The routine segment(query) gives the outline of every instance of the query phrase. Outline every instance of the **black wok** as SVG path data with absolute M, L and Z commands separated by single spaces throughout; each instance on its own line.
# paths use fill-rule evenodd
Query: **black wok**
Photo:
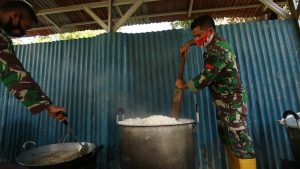
M 27 167 L 31 169 L 75 169 L 82 165 L 96 161 L 96 154 L 101 150 L 103 146 L 96 147 L 96 145 L 91 143 L 86 143 L 88 144 L 88 148 L 86 152 L 82 153 L 79 152 L 81 145 L 76 142 L 71 142 L 69 143 L 63 143 L 40 146 L 29 150 L 22 153 L 16 158 L 16 162 L 21 165 Z

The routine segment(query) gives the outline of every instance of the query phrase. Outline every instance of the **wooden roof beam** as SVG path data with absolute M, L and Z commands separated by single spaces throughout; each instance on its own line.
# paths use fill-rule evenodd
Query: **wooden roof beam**
M 274 2 L 271 0 L 258 0 L 262 3 L 278 15 L 286 19 L 288 19 L 292 18 L 292 16 L 279 6 Z
M 108 32 L 109 32 L 109 29 L 107 24 L 101 19 L 89 8 L 85 6 L 83 6 L 84 11 L 91 16 L 93 20 L 97 22 L 102 28 Z
M 59 26 L 48 17 L 43 15 L 44 16 L 40 16 L 42 17 L 48 22 L 55 27 L 52 29 L 58 30 L 56 31 L 60 31 L 60 27 L 62 26 Z
M 48 17 L 46 16 L 42 16 L 42 18 L 55 27 L 52 28 L 56 30 L 56 31 L 60 31 L 60 26 L 59 26 L 53 21 Z M 31 4 L 26 0 L 24 0 L 24 2 L 30 5 L 31 6 L 33 5 Z
M 109 0 L 108 13 L 108 22 L 107 20 L 108 24 L 108 31 L 106 32 L 111 32 L 112 28 L 112 6 L 113 0 Z
M 123 16 L 114 26 L 113 29 L 114 32 L 118 30 L 131 16 L 144 2 L 144 0 L 137 0 L 130 8 Z
M 251 4 L 253 5 L 249 5 L 233 6 L 229 7 L 213 8 L 196 10 L 192 10 L 191 14 L 195 13 L 212 12 L 224 11 L 229 10 L 241 9 L 254 8 L 259 8 L 263 5 L 259 4 Z M 185 11 L 179 11 L 177 12 L 163 13 L 151 14 L 147 15 L 133 16 L 132 19 L 141 19 L 154 17 L 165 16 L 181 15 L 185 15 L 188 13 Z M 93 21 L 86 21 L 88 22 L 83 22 L 68 24 L 61 26 L 61 28 L 68 27 L 84 25 L 94 24 L 97 22 Z M 34 31 L 46 29 L 51 29 L 54 27 L 52 26 L 48 26 L 44 27 L 41 27 L 33 28 L 27 31 Z M 116 18 L 112 20 L 117 22 L 117 18 Z M 104 22 L 108 22 L 107 20 L 103 20 Z M 278 4 L 282 5 L 281 3 Z
M 123 15 L 123 14 L 119 6 L 115 6 L 115 8 L 119 16 L 122 17 Z
M 194 0 L 190 0 L 189 8 L 188 13 L 188 18 L 190 18 L 192 13 L 193 6 Z
M 41 15 L 55 14 L 59 13 L 70 12 L 74 11 L 83 10 L 83 6 L 91 9 L 96 8 L 108 7 L 110 6 L 110 2 L 109 0 L 107 1 L 98 2 L 92 3 L 87 3 L 83 4 L 75 5 L 68 6 L 55 8 L 45 9 L 37 11 L 37 14 L 38 16 Z M 114 0 L 116 1 L 112 2 L 112 6 L 128 5 L 133 4 L 137 1 L 135 0 Z M 144 0 L 144 2 L 150 2 L 161 1 L 163 0 Z
M 293 16 L 296 17 L 297 13 L 297 5 L 295 0 L 287 0 L 289 8 L 290 9 Z
M 48 17 L 44 15 L 40 16 L 49 23 L 54 26 L 53 29 L 57 31 L 60 31 L 60 27 L 62 26 L 59 26 L 53 21 Z M 26 0 L 24 0 L 24 2 L 30 5 L 31 6 L 33 5 L 31 4 Z
M 299 32 L 300 30 L 300 3 L 298 0 L 298 4 L 295 12 L 296 19 L 299 21 L 297 21 L 298 27 Z
M 300 19 L 300 2 L 298 0 L 298 6 L 296 12 L 296 16 L 299 21 Z

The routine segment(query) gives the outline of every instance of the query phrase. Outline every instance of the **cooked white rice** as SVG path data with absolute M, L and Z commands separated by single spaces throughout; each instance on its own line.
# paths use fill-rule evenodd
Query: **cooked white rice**
M 119 124 L 126 125 L 167 125 L 180 124 L 182 123 L 178 121 L 174 118 L 169 117 L 167 116 L 157 115 L 153 115 L 145 118 L 129 118 L 122 121 L 119 121 Z

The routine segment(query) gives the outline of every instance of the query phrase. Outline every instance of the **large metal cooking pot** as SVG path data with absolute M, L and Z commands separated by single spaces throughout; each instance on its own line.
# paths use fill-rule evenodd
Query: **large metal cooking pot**
M 139 125 L 141 126 L 133 125 L 127 125 L 118 123 L 120 131 L 120 155 L 121 169 L 195 169 L 195 149 L 194 136 L 195 132 L 194 128 L 195 124 L 195 121 L 190 119 L 179 119 L 180 124 L 166 125 Z
M 89 163 L 96 162 L 96 154 L 101 150 L 103 146 L 96 147 L 96 144 L 88 143 L 88 150 L 82 153 L 79 152 L 81 145 L 77 142 L 70 142 L 68 143 L 63 143 L 41 146 L 31 149 L 20 154 L 16 159 L 17 163 L 21 165 L 25 166 L 31 169 L 75 169 L 84 164 Z

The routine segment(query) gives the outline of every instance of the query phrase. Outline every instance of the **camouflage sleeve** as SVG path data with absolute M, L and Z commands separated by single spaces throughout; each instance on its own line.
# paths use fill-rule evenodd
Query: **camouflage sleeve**
M 0 79 L 3 84 L 7 87 L 10 93 L 11 93 L 28 108 L 28 110 L 34 114 L 38 113 L 44 110 L 51 104 L 51 100 L 45 95 L 37 83 L 32 79 L 30 75 L 23 67 L 21 63 L 18 59 L 14 54 L 12 47 L 12 42 L 6 38 L 0 35 Z
M 204 61 L 204 68 L 200 74 L 193 79 L 187 82 L 187 85 L 189 89 L 193 92 L 198 92 L 199 90 L 204 88 L 208 86 L 214 79 L 222 70 L 226 65 L 226 61 L 225 59 L 226 54 L 216 51 L 208 51 L 207 56 Z

